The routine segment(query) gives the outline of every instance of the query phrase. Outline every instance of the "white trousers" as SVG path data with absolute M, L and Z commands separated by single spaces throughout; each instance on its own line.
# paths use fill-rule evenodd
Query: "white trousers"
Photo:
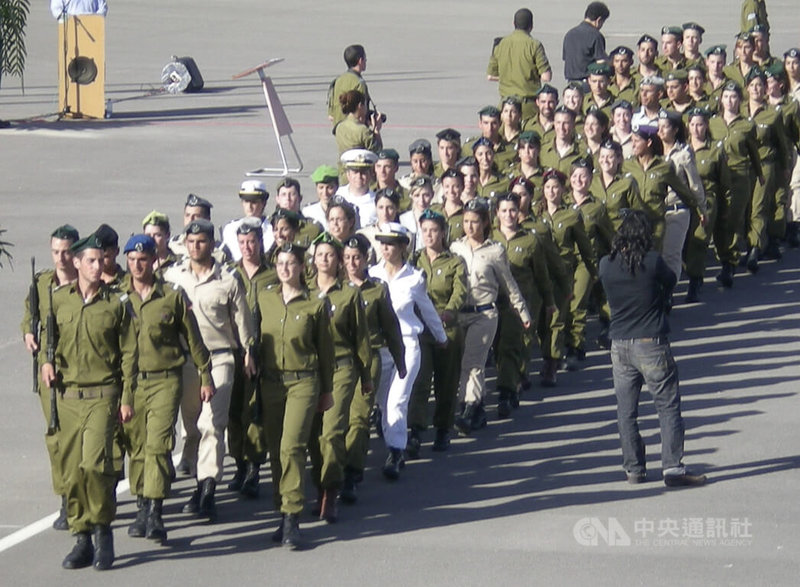
M 381 380 L 378 392 L 378 402 L 382 415 L 382 426 L 385 444 L 388 448 L 405 449 L 407 441 L 407 422 L 408 406 L 413 386 L 420 368 L 421 358 L 418 336 L 403 336 L 407 374 L 405 378 L 400 378 L 391 355 L 386 347 L 380 348 L 381 358 Z

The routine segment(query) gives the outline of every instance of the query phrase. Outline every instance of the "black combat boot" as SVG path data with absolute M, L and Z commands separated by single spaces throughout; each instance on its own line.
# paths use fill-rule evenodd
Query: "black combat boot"
M 357 494 L 356 471 L 349 467 L 345 467 L 344 474 L 344 482 L 339 496 L 342 502 L 346 504 L 354 504 L 357 500 Z
M 384 465 L 382 469 L 382 473 L 387 479 L 396 480 L 399 478 L 400 470 L 404 467 L 403 450 L 395 448 L 390 448 Z
M 487 416 L 483 402 L 481 402 L 476 405 L 472 418 L 470 425 L 471 425 L 471 430 L 475 431 L 483 428 L 487 426 L 488 424 Z
M 97 525 L 94 529 L 94 558 L 93 563 L 94 569 L 100 571 L 110 569 L 113 564 L 115 558 L 113 540 L 113 534 L 110 525 Z
M 512 409 L 510 398 L 511 394 L 510 390 L 504 387 L 500 387 L 498 390 L 498 402 L 497 411 L 499 419 L 506 419 L 510 417 Z
M 184 505 L 182 509 L 182 513 L 197 514 L 199 510 L 199 506 L 201 490 L 201 484 L 198 480 L 196 489 L 194 490 L 189 499 Z
M 746 266 L 749 272 L 753 274 L 757 273 L 759 269 L 759 261 L 761 254 L 760 248 L 756 246 L 751 248 L 749 255 L 748 254 L 747 258 Z
M 735 266 L 726 262 L 722 265 L 720 273 L 716 276 L 716 280 L 725 288 L 732 288 L 734 283 L 733 278 Z
M 65 496 L 61 496 L 61 505 L 58 517 L 54 520 L 53 525 L 54 530 L 68 530 L 67 509 L 67 500 Z
M 271 534 L 271 541 L 275 543 L 281 544 L 283 540 L 283 529 L 285 521 L 286 515 L 282 515 L 282 516 L 277 529 Z
M 236 471 L 233 477 L 227 486 L 228 490 L 236 492 L 241 491 L 247 472 L 247 464 L 242 460 L 236 459 Z
M 476 403 L 466 403 L 461 414 L 456 417 L 455 422 L 455 427 L 461 435 L 468 435 L 471 433 L 472 429 L 471 423 L 476 410 Z
M 323 497 L 321 506 L 320 517 L 328 523 L 336 523 L 338 520 L 338 513 L 337 498 L 338 490 L 335 488 L 327 488 L 323 490 Z
M 299 550 L 303 548 L 304 544 L 301 538 L 299 527 L 299 514 L 288 514 L 284 516 L 283 525 L 282 545 L 290 547 L 291 550 Z
M 248 461 L 246 467 L 246 474 L 241 487 L 240 493 L 244 496 L 255 499 L 259 497 L 260 465 L 257 463 Z
M 702 277 L 690 277 L 687 293 L 685 300 L 686 303 L 696 303 L 700 302 L 699 291 L 702 285 Z
M 146 539 L 158 541 L 163 543 L 167 538 L 167 533 L 165 529 L 162 517 L 163 507 L 163 499 L 149 499 L 146 522 Z
M 216 482 L 214 478 L 206 478 L 201 482 L 198 509 L 198 515 L 207 518 L 211 521 L 216 520 L 215 490 L 216 486 Z
M 89 532 L 80 532 L 76 534 L 76 543 L 72 550 L 65 558 L 62 563 L 62 567 L 66 569 L 76 569 L 88 567 L 92 564 L 94 556 L 94 551 L 91 536 Z
M 146 533 L 146 524 L 148 509 L 148 500 L 141 496 L 137 496 L 137 512 L 135 520 L 128 528 L 128 534 L 130 537 L 139 538 L 144 537 Z
M 412 428 L 408 431 L 406 451 L 406 456 L 408 460 L 418 459 L 419 457 L 421 446 L 420 432 L 417 428 Z
M 450 431 L 445 428 L 437 428 L 435 439 L 433 443 L 432 450 L 436 452 L 443 452 L 447 451 L 450 445 Z

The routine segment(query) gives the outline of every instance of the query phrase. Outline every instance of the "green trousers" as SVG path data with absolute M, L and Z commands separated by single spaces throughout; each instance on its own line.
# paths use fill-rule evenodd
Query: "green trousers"
M 140 379 L 133 398 L 134 417 L 123 426 L 129 442 L 130 460 L 129 475 L 131 494 L 151 499 L 163 499 L 168 497 L 171 484 L 172 467 L 171 454 L 175 444 L 174 432 L 182 393 L 182 383 L 181 368 L 165 372 L 164 377 Z
M 685 265 L 687 275 L 691 278 L 702 278 L 705 271 L 707 250 L 711 236 L 714 235 L 714 242 L 724 242 L 725 236 L 722 227 L 718 225 L 719 206 L 717 204 L 717 199 L 714 195 L 706 192 L 707 223 L 705 227 L 700 224 L 699 215 L 692 212 L 685 247 Z
M 731 168 L 731 188 L 724 207 L 720 204 L 720 218 L 718 222 L 722 224 L 720 228 L 724 239 L 721 243 L 717 243 L 717 252 L 720 262 L 734 265 L 738 265 L 740 235 L 744 233 L 745 227 L 745 221 L 752 194 L 752 179 L 748 170 L 744 169 Z
M 280 373 L 267 373 L 262 376 L 261 389 L 263 407 L 262 422 L 266 437 L 273 484 L 273 496 L 276 508 L 285 514 L 300 514 L 304 505 L 304 483 L 307 446 L 311 435 L 312 425 L 318 401 L 319 387 L 315 377 L 306 377 L 298 380 L 284 381 Z
M 50 416 L 50 389 L 43 385 L 40 378 L 38 386 L 38 394 L 40 401 L 45 422 L 45 443 L 50 462 L 52 486 L 55 494 L 63 496 L 65 493 L 63 474 L 59 453 L 58 430 L 49 430 Z
M 375 395 L 380 383 L 381 367 L 381 349 L 373 349 L 370 373 L 374 389 L 365 395 L 359 382 L 351 400 L 347 432 L 345 438 L 345 447 L 346 451 L 345 468 L 361 473 L 365 467 L 365 462 L 369 447 L 370 431 L 369 416 L 375 401 Z
M 461 361 L 463 354 L 463 337 L 460 327 L 446 328 L 448 342 L 446 348 L 440 348 L 428 332 L 420 336 L 420 368 L 411 393 L 408 411 L 408 425 L 410 429 L 425 430 L 429 424 L 428 405 L 432 387 L 435 400 L 433 419 L 433 426 L 437 429 L 452 429 L 458 392 Z
M 774 201 L 772 206 L 773 212 L 768 222 L 767 229 L 767 236 L 771 239 L 783 239 L 785 236 L 787 221 L 787 210 L 791 195 L 789 184 L 782 171 L 778 170 L 776 174 L 777 176 L 777 184 L 774 196 Z
M 585 345 L 585 334 L 587 318 L 587 309 L 593 288 L 593 281 L 589 272 L 584 263 L 579 263 L 574 273 L 573 296 L 569 303 L 569 311 L 565 323 L 566 334 L 565 338 L 567 346 L 577 349 L 583 349 Z
M 551 316 L 547 316 L 544 307 L 540 313 L 539 325 L 537 329 L 539 337 L 543 358 L 561 359 L 563 355 L 565 334 L 565 323 L 570 304 L 568 298 L 572 291 L 562 291 L 554 282 L 553 293 L 556 309 Z M 569 275 L 568 283 L 572 283 L 574 278 L 572 268 L 568 266 L 567 270 Z
M 345 436 L 349 421 L 351 404 L 358 381 L 358 376 L 354 366 L 350 364 L 337 367 L 334 373 L 333 384 L 333 406 L 322 414 L 316 414 L 309 443 L 309 453 L 312 464 L 312 479 L 315 486 L 322 489 L 339 488 L 344 480 L 344 469 L 346 462 L 346 447 Z
M 749 219 L 748 240 L 751 247 L 758 247 L 763 251 L 766 246 L 767 224 L 774 215 L 775 195 L 778 185 L 777 171 L 774 162 L 762 161 L 762 170 L 765 180 L 763 185 L 757 181 L 753 187 Z
M 497 390 L 505 389 L 511 391 L 516 391 L 519 385 L 523 373 L 526 369 L 530 355 L 530 346 L 527 340 L 529 338 L 516 311 L 507 302 L 500 305 L 498 329 L 494 353 L 496 362 L 497 378 Z M 535 311 L 541 311 L 541 306 L 536 310 L 528 306 L 532 316 Z
M 243 357 L 237 355 L 235 365 L 233 383 L 231 395 L 227 433 L 229 454 L 238 462 L 247 461 L 262 464 L 266 461 L 266 440 L 261 422 L 254 419 L 254 410 L 256 386 L 244 375 Z
M 70 530 L 74 533 L 91 531 L 95 525 L 109 525 L 115 517 L 116 502 L 114 492 L 117 479 L 113 461 L 113 451 L 115 424 L 118 420 L 119 390 L 107 392 L 104 396 L 96 399 L 66 399 L 59 397 L 58 406 L 61 429 L 59 433 L 59 454 L 64 475 L 65 494 L 67 499 L 67 513 Z

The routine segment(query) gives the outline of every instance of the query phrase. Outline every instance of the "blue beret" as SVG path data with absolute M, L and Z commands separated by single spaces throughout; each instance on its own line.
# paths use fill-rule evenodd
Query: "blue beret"
M 154 254 L 156 249 L 156 244 L 153 238 L 147 235 L 141 234 L 135 234 L 130 237 L 124 248 L 124 253 L 136 252 Z

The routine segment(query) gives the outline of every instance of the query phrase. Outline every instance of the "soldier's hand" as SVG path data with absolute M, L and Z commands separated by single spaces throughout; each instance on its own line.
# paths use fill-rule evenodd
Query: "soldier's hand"
M 31 333 L 26 333 L 24 336 L 24 343 L 28 351 L 32 353 L 38 352 L 40 346 L 36 343 L 34 335 Z
M 41 378 L 44 383 L 47 387 L 51 387 L 56 379 L 56 375 L 54 367 L 51 363 L 44 363 L 41 368 Z
M 119 418 L 122 423 L 130 422 L 134 414 L 134 409 L 131 405 L 121 404 L 119 410 Z
M 257 370 L 254 362 L 249 352 L 246 352 L 244 360 L 244 367 L 246 375 L 250 378 L 254 378 L 257 374 Z
M 530 321 L 526 321 L 522 323 L 523 327 L 525 330 L 529 330 L 531 326 L 531 322 Z
M 699 215 L 700 224 L 705 228 L 708 224 L 708 216 L 704 213 L 703 213 Z
M 213 384 L 211 385 L 202 385 L 200 388 L 200 397 L 202 402 L 208 402 L 212 399 L 215 394 L 215 388 Z
M 333 407 L 334 403 L 333 394 L 329 392 L 320 394 L 318 401 L 317 408 L 317 412 L 322 413 L 328 410 Z
M 546 306 L 546 313 L 548 317 L 552 317 L 555 313 L 557 311 L 557 307 L 554 305 L 550 306 Z
M 403 365 L 398 368 L 398 374 L 400 378 L 401 379 L 405 379 L 408 373 L 407 374 L 407 369 L 405 365 Z
M 455 321 L 455 316 L 453 312 L 449 310 L 445 310 L 441 313 L 440 318 L 444 326 L 446 327 L 453 324 Z
M 363 380 L 362 378 L 361 387 L 361 391 L 362 395 L 366 395 L 370 394 L 373 390 L 373 384 L 371 380 Z

